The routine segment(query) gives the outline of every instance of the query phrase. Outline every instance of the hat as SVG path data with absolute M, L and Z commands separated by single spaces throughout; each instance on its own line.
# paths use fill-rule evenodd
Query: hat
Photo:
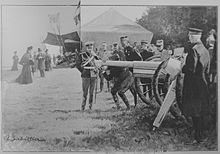
M 125 41 L 126 40 L 129 40 L 128 36 L 124 36 Z
M 203 31 L 202 29 L 194 28 L 188 28 L 189 32 L 189 34 L 194 35 L 201 35 Z
M 87 41 L 85 44 L 86 46 L 93 45 L 95 43 L 91 41 Z
M 156 46 L 163 46 L 164 45 L 164 41 L 162 40 L 157 40 L 156 42 Z
M 30 46 L 26 49 L 29 50 L 30 50 L 34 47 Z
M 39 47 L 38 49 L 38 52 L 42 51 Z
M 120 39 L 121 40 L 125 38 L 124 36 L 121 36 Z
M 118 44 L 119 43 L 115 42 L 114 41 L 113 46 L 117 46 Z
M 146 40 L 141 40 L 141 44 L 145 44 L 143 43 L 148 44 L 148 41 Z

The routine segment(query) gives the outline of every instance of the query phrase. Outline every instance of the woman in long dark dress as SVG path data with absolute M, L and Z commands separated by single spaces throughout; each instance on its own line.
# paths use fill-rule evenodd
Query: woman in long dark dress
M 27 48 L 27 52 L 23 55 L 19 63 L 19 64 L 23 66 L 22 71 L 18 78 L 17 77 L 16 82 L 20 83 L 21 84 L 28 84 L 33 82 L 31 74 L 31 70 L 30 65 L 32 65 L 33 62 L 31 58 L 31 51 L 33 47 L 31 46 Z
M 14 51 L 13 61 L 13 65 L 11 69 L 11 71 L 17 71 L 18 69 L 18 63 L 19 59 L 17 55 L 16 56 L 17 51 Z

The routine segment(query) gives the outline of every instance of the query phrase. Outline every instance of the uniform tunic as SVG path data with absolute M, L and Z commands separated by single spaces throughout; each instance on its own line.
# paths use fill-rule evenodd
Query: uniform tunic
M 189 116 L 199 116 L 207 114 L 209 111 L 209 96 L 207 82 L 209 72 L 210 62 L 209 53 L 202 43 L 203 42 L 198 42 L 194 44 L 194 45 L 188 53 L 185 64 L 183 67 L 182 72 L 184 73 L 183 92 L 183 102 L 182 106 L 184 115 Z
M 92 108 L 93 100 L 93 95 L 95 87 L 95 83 L 97 79 L 96 78 L 96 72 L 94 70 L 88 69 L 84 69 L 83 64 L 83 54 L 85 54 L 91 57 L 92 56 L 91 53 L 87 52 L 83 52 L 79 55 L 77 55 L 76 64 L 77 69 L 81 72 L 82 82 L 82 87 L 83 95 L 82 102 L 81 106 L 84 111 L 85 108 L 87 99 L 88 91 L 89 93 L 89 107 Z M 87 67 L 92 66 L 91 63 L 89 63 L 86 65 Z M 93 73 L 94 75 L 94 76 L 92 75 Z

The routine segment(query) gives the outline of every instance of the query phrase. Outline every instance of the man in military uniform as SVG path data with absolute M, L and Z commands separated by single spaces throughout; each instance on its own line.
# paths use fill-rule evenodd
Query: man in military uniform
M 121 37 L 120 37 L 122 48 L 123 46 L 123 50 L 127 61 L 141 61 L 143 60 L 138 50 L 133 48 L 130 44 L 129 41 L 128 36 L 123 36 Z
M 106 42 L 102 42 L 102 46 L 99 50 L 98 52 L 98 56 L 103 60 L 105 61 L 108 60 L 111 55 L 111 51 L 108 51 L 107 48 L 107 43 Z M 102 73 L 101 74 L 101 70 L 99 73 L 100 83 L 100 92 L 102 92 L 104 84 L 104 77 Z M 107 86 L 109 92 L 109 81 L 107 81 Z
M 140 55 L 142 56 L 143 60 L 149 59 L 148 58 L 153 56 L 153 52 L 149 51 L 149 46 L 150 46 L 147 40 L 142 40 L 141 43 Z
M 155 55 L 158 55 L 160 57 L 160 61 L 162 61 L 166 60 L 170 57 L 172 53 L 170 53 L 170 51 L 164 49 L 164 41 L 162 40 L 157 40 L 156 42 L 157 52 L 156 50 Z
M 137 97 L 135 89 L 134 80 L 134 79 L 131 72 L 130 72 L 128 68 L 114 67 L 112 66 L 107 68 L 107 70 L 103 72 L 104 77 L 109 81 L 112 80 L 114 81 L 114 85 L 112 89 L 110 90 L 118 110 L 119 109 L 122 107 L 120 107 L 118 98 L 117 93 L 121 97 L 125 104 L 128 110 L 130 109 L 129 101 L 128 100 L 125 94 L 125 93 L 129 88 L 135 99 L 135 106 L 137 103 Z M 110 60 L 125 60 L 125 56 L 123 52 L 119 50 L 118 51 L 118 47 L 117 43 L 114 43 L 113 46 L 113 53 L 111 57 L 110 56 Z
M 89 89 L 89 109 L 92 109 L 93 101 L 93 96 L 95 85 L 95 84 L 97 77 L 97 72 L 94 67 L 92 60 L 91 62 L 87 64 L 86 61 L 93 56 L 96 57 L 96 56 L 93 50 L 93 42 L 87 42 L 85 43 L 86 47 L 86 51 L 82 52 L 79 57 L 80 59 L 81 60 L 77 60 L 77 62 L 76 66 L 81 73 L 82 80 L 82 84 L 83 96 L 81 109 L 84 110 L 85 110 L 86 103 L 87 99 L 88 91 Z
M 144 60 L 145 60 L 153 56 L 153 52 L 149 51 L 149 44 L 147 40 L 142 40 L 141 42 L 141 46 L 140 53 L 143 59 Z M 149 78 L 141 78 L 141 82 L 144 83 L 146 83 L 147 85 L 144 84 L 143 87 L 143 91 L 145 96 L 146 96 L 147 86 L 149 91 L 149 93 L 148 91 L 149 97 L 150 98 L 152 97 L 151 86 L 151 79 Z
M 208 87 L 207 85 L 209 80 L 208 77 L 209 75 L 210 59 L 208 50 L 206 49 L 201 41 L 202 30 L 200 29 L 193 28 L 189 28 L 189 39 L 192 44 L 192 48 L 187 51 L 188 54 L 186 58 L 185 64 L 182 69 L 182 71 L 184 74 L 183 88 L 182 105 L 183 114 L 187 117 L 192 117 L 193 123 L 193 127 L 195 131 L 195 140 L 192 142 L 200 142 L 202 139 L 202 129 L 203 117 L 209 114 L 209 94 Z

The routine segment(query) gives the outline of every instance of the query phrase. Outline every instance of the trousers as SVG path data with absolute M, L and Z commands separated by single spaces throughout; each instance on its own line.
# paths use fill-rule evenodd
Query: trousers
M 83 110 L 85 108 L 87 99 L 88 92 L 89 90 L 89 105 L 90 109 L 92 107 L 93 99 L 94 88 L 95 88 L 96 77 L 92 77 L 90 78 L 82 78 L 82 87 L 83 93 L 82 106 Z

